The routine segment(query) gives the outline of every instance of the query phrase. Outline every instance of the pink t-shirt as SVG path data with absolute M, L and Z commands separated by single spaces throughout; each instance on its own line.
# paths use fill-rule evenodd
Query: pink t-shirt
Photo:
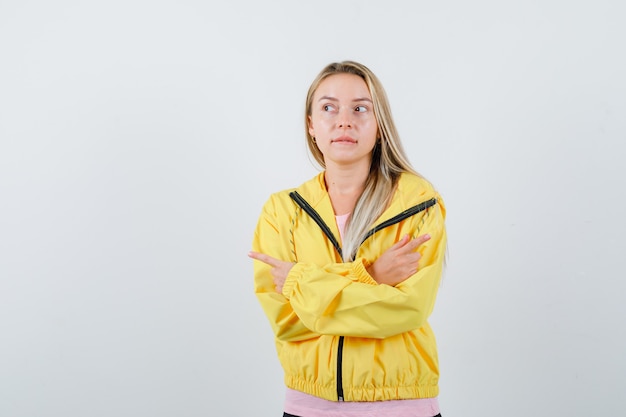
M 340 402 L 330 401 L 298 391 L 287 388 L 285 399 L 284 412 L 302 417 L 397 417 L 433 417 L 440 413 L 439 406 L 437 398 L 380 401 L 370 402 Z
M 346 213 L 348 214 L 334 216 L 336 217 L 336 222 L 340 233 L 341 241 L 345 240 L 344 239 L 344 233 L 346 224 L 349 217 L 351 213 Z
M 384 416 L 405 417 L 433 417 L 440 413 L 439 406 L 437 398 L 380 401 L 372 402 L 340 402 L 330 401 L 295 390 L 287 388 L 285 397 L 284 412 L 302 417 L 380 417 Z M 351 213 L 336 216 L 336 221 L 340 232 L 341 240 L 343 241 L 345 225 Z

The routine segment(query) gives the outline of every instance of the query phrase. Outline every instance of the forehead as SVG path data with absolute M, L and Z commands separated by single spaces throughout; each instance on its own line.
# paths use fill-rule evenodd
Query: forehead
M 371 99 L 371 95 L 365 81 L 359 76 L 352 74 L 343 73 L 341 74 L 333 74 L 324 79 L 319 85 L 313 97 L 327 96 L 341 99 L 367 98 Z

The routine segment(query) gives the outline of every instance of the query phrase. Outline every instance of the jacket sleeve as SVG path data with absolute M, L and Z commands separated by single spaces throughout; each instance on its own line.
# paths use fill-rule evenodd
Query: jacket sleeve
M 413 237 L 428 233 L 432 237 L 418 249 L 422 255 L 417 273 L 395 286 L 376 283 L 366 271 L 368 264 L 366 259 L 358 259 L 350 263 L 332 264 L 321 267 L 307 263 L 298 263 L 291 270 L 283 288 L 283 294 L 304 326 L 316 333 L 323 334 L 376 338 L 385 338 L 422 327 L 426 322 L 433 309 L 441 277 L 446 247 L 446 235 L 444 223 L 445 211 L 442 204 L 438 203 L 412 220 L 410 226 Z
M 269 321 L 276 338 L 283 341 L 299 341 L 319 337 L 318 333 L 311 331 L 300 319 L 293 309 L 289 301 L 281 294 L 276 292 L 270 266 L 262 262 L 254 260 L 254 291 Z M 253 250 L 286 261 L 294 261 L 295 257 L 289 244 L 289 236 L 288 227 L 280 223 L 290 219 L 277 219 L 276 212 L 275 200 L 272 196 L 264 206 L 255 231 L 252 246 Z

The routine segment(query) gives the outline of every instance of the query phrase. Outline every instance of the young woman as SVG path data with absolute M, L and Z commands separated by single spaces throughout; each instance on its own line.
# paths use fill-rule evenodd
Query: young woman
M 347 61 L 328 65 L 314 80 L 307 95 L 305 117 L 307 142 L 311 153 L 324 170 L 298 188 L 273 194 L 263 208 L 253 239 L 254 279 L 256 294 L 274 330 L 278 356 L 284 370 L 287 389 L 284 416 L 316 417 L 359 416 L 433 417 L 440 413 L 437 400 L 439 371 L 435 338 L 427 320 L 433 309 L 442 271 L 446 243 L 444 203 L 436 190 L 412 169 L 402 148 L 381 83 L 368 68 L 356 62 Z

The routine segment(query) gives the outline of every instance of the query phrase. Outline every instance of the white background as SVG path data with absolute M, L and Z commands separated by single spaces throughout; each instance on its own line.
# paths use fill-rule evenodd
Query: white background
M 442 377 L 440 401 L 444 417 L 625 415 L 623 393 L 626 386 L 626 349 L 624 280 L 626 95 L 626 7 L 622 1 L 272 1 L 6 1 L 0 1 L 0 416 L 280 416 L 284 389 L 270 329 L 252 292 L 252 263 L 246 256 L 261 206 L 271 192 L 297 185 L 317 172 L 306 154 L 302 113 L 307 88 L 320 69 L 331 61 L 353 59 L 368 65 L 385 84 L 403 141 L 416 168 L 439 188 L 448 205 L 449 261 L 432 322 L 438 337 Z

